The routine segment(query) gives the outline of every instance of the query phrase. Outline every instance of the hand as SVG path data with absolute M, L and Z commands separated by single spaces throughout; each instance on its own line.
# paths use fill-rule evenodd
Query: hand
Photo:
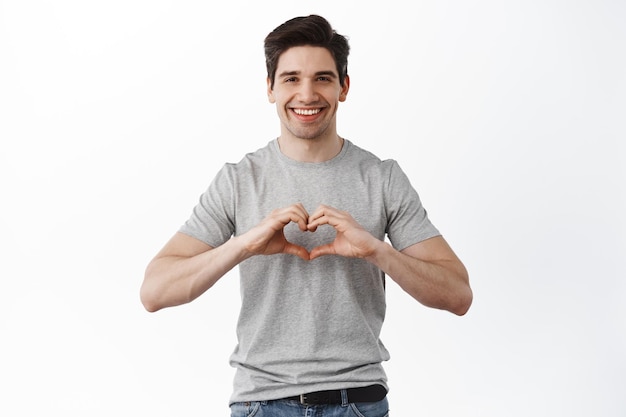
M 298 245 L 293 244 L 286 240 L 283 230 L 286 225 L 292 222 L 297 223 L 300 229 L 304 232 L 309 230 L 307 226 L 309 216 L 301 202 L 287 207 L 274 210 L 260 223 L 241 236 L 244 241 L 244 248 L 250 253 L 257 255 L 269 255 L 283 253 L 295 255 L 305 260 L 309 260 L 309 253 L 305 248 Z
M 373 236 L 358 223 L 354 219 L 348 212 L 342 211 L 329 206 L 321 205 L 308 219 L 308 230 L 314 232 L 321 225 L 327 224 L 332 226 L 336 231 L 336 235 L 335 240 L 331 243 L 314 248 L 310 253 L 310 259 L 312 260 L 320 256 L 333 254 L 346 257 L 365 258 L 372 255 L 380 241 Z

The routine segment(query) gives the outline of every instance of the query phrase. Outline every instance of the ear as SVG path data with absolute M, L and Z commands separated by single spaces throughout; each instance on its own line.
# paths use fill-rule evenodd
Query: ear
M 275 103 L 276 101 L 274 97 L 272 88 L 271 87 L 271 81 L 269 77 L 268 76 L 266 80 L 267 84 L 267 91 L 268 99 L 270 103 Z
M 350 79 L 348 75 L 346 75 L 339 98 L 340 103 L 341 102 L 343 102 L 346 100 L 349 89 L 350 83 Z

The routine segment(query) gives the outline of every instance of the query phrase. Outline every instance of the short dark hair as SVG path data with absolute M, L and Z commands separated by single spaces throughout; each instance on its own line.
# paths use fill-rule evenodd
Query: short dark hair
M 318 15 L 310 15 L 291 19 L 277 27 L 267 35 L 264 41 L 264 45 L 267 73 L 270 80 L 270 85 L 273 89 L 279 56 L 288 49 L 297 46 L 317 46 L 326 48 L 331 54 L 335 61 L 340 83 L 343 86 L 347 73 L 347 63 L 349 52 L 349 45 L 346 37 L 337 33 L 325 18 Z

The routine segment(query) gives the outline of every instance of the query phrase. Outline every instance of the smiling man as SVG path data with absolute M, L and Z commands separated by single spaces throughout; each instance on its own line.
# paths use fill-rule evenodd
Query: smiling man
M 230 405 L 232 417 L 253 415 L 279 417 L 310 415 L 382 417 L 388 415 L 387 391 L 389 387 L 382 364 L 390 355 L 379 338 L 385 314 L 385 279 L 387 275 L 421 304 L 463 316 L 470 307 L 472 296 L 466 269 L 430 220 L 409 180 L 395 160 L 383 160 L 338 135 L 336 127 L 338 104 L 346 100 L 350 83 L 346 68 L 349 48 L 346 38 L 334 31 L 324 18 L 314 15 L 291 19 L 275 29 L 265 39 L 268 99 L 275 104 L 280 122 L 280 136 L 236 163 L 228 163 L 219 171 L 185 223 L 148 265 L 141 291 L 141 300 L 149 312 L 193 301 L 233 268 L 239 266 L 242 302 L 237 331 L 238 343 L 229 361 L 236 369 Z
M 336 115 L 339 103 L 345 101 L 349 87 L 349 78 L 344 76 L 341 83 L 331 52 L 327 48 L 316 46 L 295 46 L 283 52 L 278 60 L 276 75 L 268 79 L 268 96 L 271 103 L 276 103 L 278 114 L 281 121 L 281 135 L 278 141 L 285 143 L 295 141 L 299 143 L 301 139 L 311 139 L 309 146 L 314 143 L 337 142 L 336 121 Z

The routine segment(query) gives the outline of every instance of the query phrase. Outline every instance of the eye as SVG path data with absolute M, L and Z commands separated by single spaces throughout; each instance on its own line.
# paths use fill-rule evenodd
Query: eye
M 318 79 L 318 81 L 328 82 L 332 81 L 330 77 L 326 76 L 319 76 Z
M 296 77 L 291 77 L 284 79 L 285 84 L 286 83 L 290 83 L 295 82 L 297 81 Z

